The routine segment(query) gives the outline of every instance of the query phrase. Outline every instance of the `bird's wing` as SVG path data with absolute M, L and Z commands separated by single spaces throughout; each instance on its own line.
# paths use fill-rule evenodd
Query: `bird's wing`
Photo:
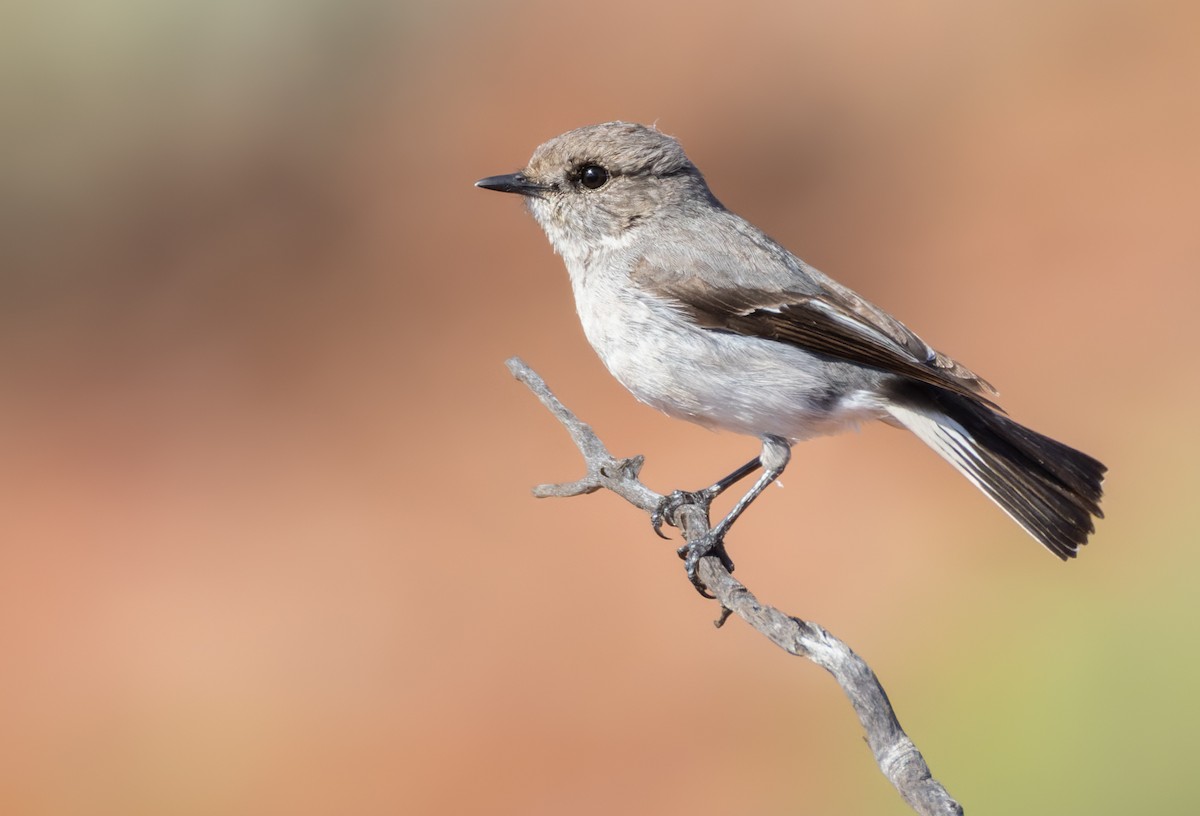
M 998 409 L 989 397 L 996 393 L 990 384 L 964 366 L 934 350 L 901 323 L 853 292 L 807 266 L 804 277 L 815 293 L 713 285 L 711 276 L 696 277 L 650 269 L 648 260 L 634 268 L 631 282 L 658 296 L 666 299 L 706 329 L 765 339 L 901 375 L 974 398 Z

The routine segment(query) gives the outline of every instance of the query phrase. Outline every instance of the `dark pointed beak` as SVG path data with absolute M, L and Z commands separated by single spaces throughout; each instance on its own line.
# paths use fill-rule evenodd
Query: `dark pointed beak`
M 476 182 L 475 186 L 486 189 L 509 193 L 514 193 L 526 196 L 539 197 L 546 190 L 545 186 L 532 181 L 522 173 L 517 173 L 494 176 L 482 179 Z

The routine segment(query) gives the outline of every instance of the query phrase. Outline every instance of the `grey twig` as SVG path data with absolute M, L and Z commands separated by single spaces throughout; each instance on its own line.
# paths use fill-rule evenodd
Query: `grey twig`
M 819 625 L 790 616 L 774 608 L 760 604 L 753 594 L 727 571 L 715 554 L 701 559 L 698 572 L 709 591 L 722 606 L 718 627 L 734 613 L 790 654 L 807 658 L 831 673 L 847 695 L 865 731 L 866 738 L 880 769 L 914 811 L 925 816 L 943 816 L 963 813 L 962 808 L 932 776 L 927 763 L 901 727 L 884 690 L 870 667 L 850 648 Z M 573 496 L 608 489 L 647 513 L 652 513 L 664 498 L 638 481 L 642 458 L 620 459 L 613 457 L 588 424 L 581 421 L 555 397 L 540 377 L 517 357 L 505 362 L 512 375 L 530 390 L 567 430 L 585 460 L 586 475 L 573 483 L 537 486 L 533 492 L 538 497 Z M 704 507 L 685 504 L 668 519 L 689 541 L 709 530 L 709 519 Z

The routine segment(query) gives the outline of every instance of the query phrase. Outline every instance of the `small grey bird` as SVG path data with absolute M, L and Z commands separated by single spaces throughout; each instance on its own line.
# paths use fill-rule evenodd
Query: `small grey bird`
M 723 538 L 739 515 L 787 467 L 793 442 L 877 420 L 908 429 L 948 461 L 1044 546 L 1064 560 L 1074 556 L 1094 530 L 1106 467 L 1094 458 L 1013 422 L 992 401 L 995 392 L 985 380 L 929 346 L 896 319 L 802 261 L 718 201 L 676 140 L 643 125 L 615 122 L 575 129 L 538 146 L 524 171 L 478 180 L 478 187 L 521 195 L 567 267 L 584 333 L 610 372 L 639 400 L 677 418 L 760 438 L 761 455 L 703 491 L 673 493 L 655 515 L 655 530 L 683 502 L 698 501 L 707 506 L 720 492 L 761 467 L 762 476 L 708 535 L 681 548 L 691 581 L 704 591 L 695 574 L 698 560 L 715 549 L 724 558 Z

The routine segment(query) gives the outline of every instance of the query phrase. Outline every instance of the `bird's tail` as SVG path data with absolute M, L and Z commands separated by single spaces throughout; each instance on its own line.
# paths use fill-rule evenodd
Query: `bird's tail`
M 1088 455 L 1024 427 L 1000 413 L 965 396 L 910 380 L 897 388 L 888 411 L 895 423 L 907 428 L 948 461 L 1044 546 L 1064 560 L 1074 556 L 1094 530 L 1093 517 L 1103 518 L 1099 505 L 1106 466 Z

